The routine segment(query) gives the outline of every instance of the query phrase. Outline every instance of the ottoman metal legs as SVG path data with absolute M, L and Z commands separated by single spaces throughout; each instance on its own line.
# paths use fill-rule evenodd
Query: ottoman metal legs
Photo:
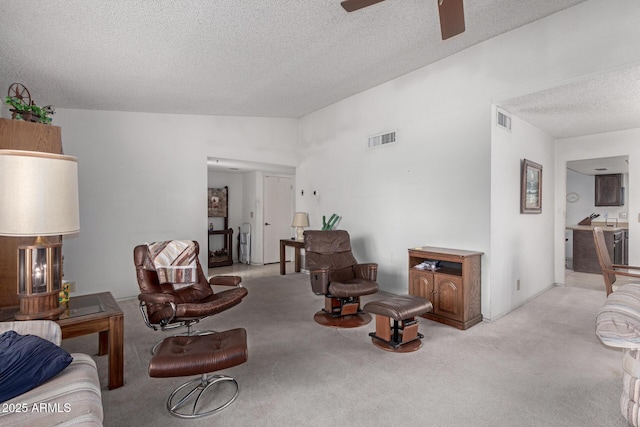
M 196 379 L 186 382 L 174 390 L 170 395 L 167 401 L 167 408 L 171 414 L 181 418 L 198 418 L 214 414 L 230 405 L 237 397 L 239 393 L 239 389 L 237 381 L 233 378 L 225 375 L 212 375 L 202 374 L 201 378 Z M 204 412 L 197 412 L 198 405 L 203 394 L 216 384 L 224 381 L 233 382 L 235 387 L 235 391 L 233 395 L 229 400 L 215 408 Z M 181 389 L 192 387 L 184 396 L 178 400 Z M 180 411 L 186 407 L 191 407 L 190 412 Z
M 234 378 L 223 375 L 209 375 L 209 373 L 233 367 L 244 363 L 248 357 L 247 350 L 246 331 L 242 327 L 232 330 L 206 335 L 168 337 L 161 344 L 149 363 L 149 376 L 154 377 L 174 377 L 192 375 L 200 375 L 200 377 L 182 384 L 171 393 L 167 401 L 167 408 L 172 415 L 182 418 L 198 418 L 213 414 L 229 406 L 238 397 L 238 383 Z M 230 393 L 231 397 L 216 405 L 213 409 L 207 408 L 209 401 L 223 390 L 219 386 L 225 383 L 231 383 L 232 388 Z

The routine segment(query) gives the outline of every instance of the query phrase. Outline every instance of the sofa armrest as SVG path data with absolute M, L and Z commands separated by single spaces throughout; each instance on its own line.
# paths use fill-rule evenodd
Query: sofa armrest
M 31 390 L 3 403 L 27 410 L 20 412 L 0 412 L 0 425 L 7 426 L 16 426 L 45 427 L 55 425 L 63 425 L 102 426 L 103 418 L 103 410 L 101 396 L 101 388 L 95 361 L 88 355 L 81 353 L 72 353 L 73 360 L 70 365 L 57 375 L 46 382 Z M 48 408 L 55 407 L 57 411 L 42 410 L 42 404 Z
M 373 281 L 377 281 L 377 277 L 378 263 L 364 263 L 362 264 L 358 264 L 354 265 L 354 272 L 356 277 Z
M 21 335 L 25 335 L 29 334 L 38 336 L 60 346 L 62 337 L 60 326 L 56 322 L 49 320 L 28 320 L 26 321 L 0 322 L 0 334 L 10 330 L 12 330 Z
M 315 294 L 322 295 L 326 295 L 328 291 L 328 287 L 330 282 L 330 268 L 319 268 L 317 269 L 310 270 L 310 277 L 312 290 Z

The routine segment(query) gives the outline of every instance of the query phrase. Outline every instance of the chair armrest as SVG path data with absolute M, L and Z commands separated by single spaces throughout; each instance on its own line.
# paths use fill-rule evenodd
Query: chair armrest
M 315 294 L 322 295 L 326 295 L 328 291 L 328 287 L 330 282 L 330 268 L 319 268 L 317 269 L 310 270 L 310 277 L 312 290 Z
M 602 272 L 604 274 L 612 274 L 616 276 L 625 277 L 637 278 L 640 279 L 640 274 L 636 274 L 623 271 L 613 268 L 615 269 L 604 269 L 603 267 Z M 621 266 L 617 268 L 623 268 L 627 269 L 629 267 L 627 266 Z M 616 267 L 615 264 L 614 267 Z
M 226 275 L 220 275 L 211 277 L 208 281 L 209 285 L 232 286 L 241 286 L 242 279 L 240 276 Z
M 139 294 L 138 297 L 139 301 L 151 304 L 167 304 L 172 302 L 176 302 L 175 296 L 170 294 L 156 293 L 147 293 L 145 294 Z
M 354 272 L 356 277 L 373 281 L 377 281 L 377 277 L 378 263 L 364 263 L 362 264 L 358 264 L 354 265 Z

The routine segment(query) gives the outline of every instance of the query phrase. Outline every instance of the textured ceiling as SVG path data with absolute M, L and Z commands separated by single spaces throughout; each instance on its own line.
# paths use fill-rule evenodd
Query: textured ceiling
M 640 127 L 640 67 L 633 67 L 595 76 L 551 89 L 501 102 L 500 106 L 507 111 L 545 131 L 556 138 L 562 138 L 628 129 Z
M 12 82 L 24 83 L 39 106 L 49 104 L 64 108 L 223 115 L 298 117 L 424 66 L 487 39 L 577 4 L 583 0 L 466 0 L 465 5 L 466 32 L 443 42 L 440 35 L 436 0 L 388 0 L 353 13 L 345 13 L 338 0 L 156 0 L 48 1 L 26 0 L 16 1 L 0 0 L 0 90 L 6 90 Z
M 587 175 L 614 174 L 615 173 L 629 173 L 629 167 L 628 156 L 616 156 L 613 157 L 589 159 L 567 162 L 567 168 L 580 173 Z

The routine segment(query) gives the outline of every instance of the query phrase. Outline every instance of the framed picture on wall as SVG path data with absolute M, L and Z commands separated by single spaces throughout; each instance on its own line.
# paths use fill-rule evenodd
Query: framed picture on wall
M 521 214 L 537 214 L 541 213 L 542 207 L 542 165 L 539 164 L 526 159 L 522 160 L 521 175 Z
M 223 188 L 208 188 L 208 217 L 227 217 L 227 187 Z

